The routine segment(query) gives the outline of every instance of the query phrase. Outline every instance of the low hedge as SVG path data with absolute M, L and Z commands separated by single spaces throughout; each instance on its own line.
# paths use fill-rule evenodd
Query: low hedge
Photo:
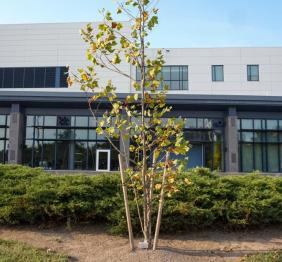
M 0 223 L 5 225 L 20 224 L 32 224 L 63 223 L 67 222 L 76 223 L 85 221 L 91 223 L 103 222 L 108 224 L 113 232 L 126 233 L 126 223 L 120 179 L 118 174 L 104 174 L 95 176 L 75 175 L 51 175 L 40 169 L 34 169 L 22 166 L 0 165 Z M 211 227 L 244 228 L 248 227 L 282 223 L 282 177 L 268 177 L 257 174 L 250 174 L 242 176 L 219 176 L 206 169 L 194 169 L 178 178 L 178 192 L 166 200 L 163 213 L 162 228 L 163 232 L 172 232 Z M 134 201 L 130 201 L 133 225 L 138 232 L 138 219 Z M 187 177 L 191 183 L 183 182 Z M 158 209 L 154 206 L 154 213 Z

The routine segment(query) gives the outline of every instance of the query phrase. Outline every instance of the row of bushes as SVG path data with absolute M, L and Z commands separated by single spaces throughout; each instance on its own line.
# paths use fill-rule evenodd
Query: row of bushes
M 126 223 L 122 192 L 118 173 L 93 176 L 78 175 L 72 176 L 57 176 L 48 174 L 40 169 L 34 169 L 20 166 L 0 165 L 0 224 L 20 224 L 24 223 L 33 224 L 62 223 L 69 221 L 73 223 L 85 221 L 92 223 L 105 222 L 109 224 L 112 231 L 120 233 L 126 232 Z M 276 177 L 267 177 L 256 174 L 250 174 L 243 176 L 219 176 L 212 174 L 206 169 L 197 169 L 179 176 L 179 192 L 175 193 L 171 198 L 167 198 L 165 204 L 162 223 L 162 230 L 166 232 L 184 231 L 190 229 L 196 229 L 216 226 L 234 228 L 242 228 L 260 225 L 282 223 L 282 178 Z M 130 201 L 130 205 L 133 212 L 133 225 L 136 231 L 138 230 L 138 219 L 134 201 Z M 187 177 L 191 183 L 180 183 Z

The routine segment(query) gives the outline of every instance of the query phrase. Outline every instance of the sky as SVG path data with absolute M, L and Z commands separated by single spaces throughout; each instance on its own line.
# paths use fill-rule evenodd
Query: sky
M 155 28 L 150 37 L 151 46 L 158 48 L 202 47 L 263 46 L 282 46 L 282 0 L 160 0 L 158 6 L 159 10 L 159 25 Z M 7 0 L 9 1 L 0 0 L 0 24 L 62 22 L 84 22 L 97 21 L 101 20 L 101 16 L 98 10 L 105 8 L 114 12 L 116 5 L 114 0 Z

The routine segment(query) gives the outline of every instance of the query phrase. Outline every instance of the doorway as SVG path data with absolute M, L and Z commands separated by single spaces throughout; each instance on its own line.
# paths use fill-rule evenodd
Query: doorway
M 100 149 L 96 151 L 96 171 L 103 172 L 109 172 L 110 170 L 110 155 L 111 151 L 107 149 Z

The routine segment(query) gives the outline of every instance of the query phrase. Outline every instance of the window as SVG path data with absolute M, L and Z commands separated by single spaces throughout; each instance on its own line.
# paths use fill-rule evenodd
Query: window
M 38 68 L 30 67 L 24 68 L 0 68 L 0 88 L 42 88 L 67 87 L 67 83 L 68 71 L 67 67 L 36 67 Z
M 112 146 L 105 137 L 96 134 L 96 125 L 93 125 L 93 117 L 83 116 L 38 116 L 28 115 L 26 118 L 26 125 L 25 140 L 23 156 L 23 164 L 35 167 L 39 166 L 48 169 L 96 169 L 95 158 L 97 148 L 98 149 L 110 149 L 112 157 L 111 162 L 111 170 L 118 170 L 118 156 L 113 152 L 114 150 Z M 119 140 L 114 141 L 115 146 L 119 147 Z M 1 139 L 1 117 L 0 119 L 0 141 Z M 0 154 L 1 152 L 1 140 L 0 142 Z
M 257 170 L 265 172 L 281 172 L 282 168 L 282 120 L 264 119 L 239 119 L 239 142 L 240 164 L 240 168 L 242 172 L 250 172 L 254 170 Z
M 202 165 L 209 168 L 213 170 L 224 170 L 224 146 L 223 139 L 224 141 L 223 132 L 224 123 L 223 119 L 199 118 L 186 118 L 185 121 L 185 128 L 184 133 L 186 138 L 191 144 L 191 149 L 188 153 L 188 168 L 194 167 L 198 165 Z
M 159 89 L 163 89 L 166 85 L 168 88 L 168 90 L 188 90 L 188 66 L 163 66 L 159 78 L 163 80 L 161 85 Z M 138 68 L 136 71 L 136 80 L 140 82 L 141 80 L 141 76 L 140 71 Z
M 0 115 L 0 163 L 6 163 L 8 160 L 8 149 L 9 131 L 9 116 L 7 115 Z
M 212 65 L 212 81 L 224 81 L 224 66 L 222 65 Z
M 247 65 L 247 80 L 250 81 L 259 81 L 259 65 Z

